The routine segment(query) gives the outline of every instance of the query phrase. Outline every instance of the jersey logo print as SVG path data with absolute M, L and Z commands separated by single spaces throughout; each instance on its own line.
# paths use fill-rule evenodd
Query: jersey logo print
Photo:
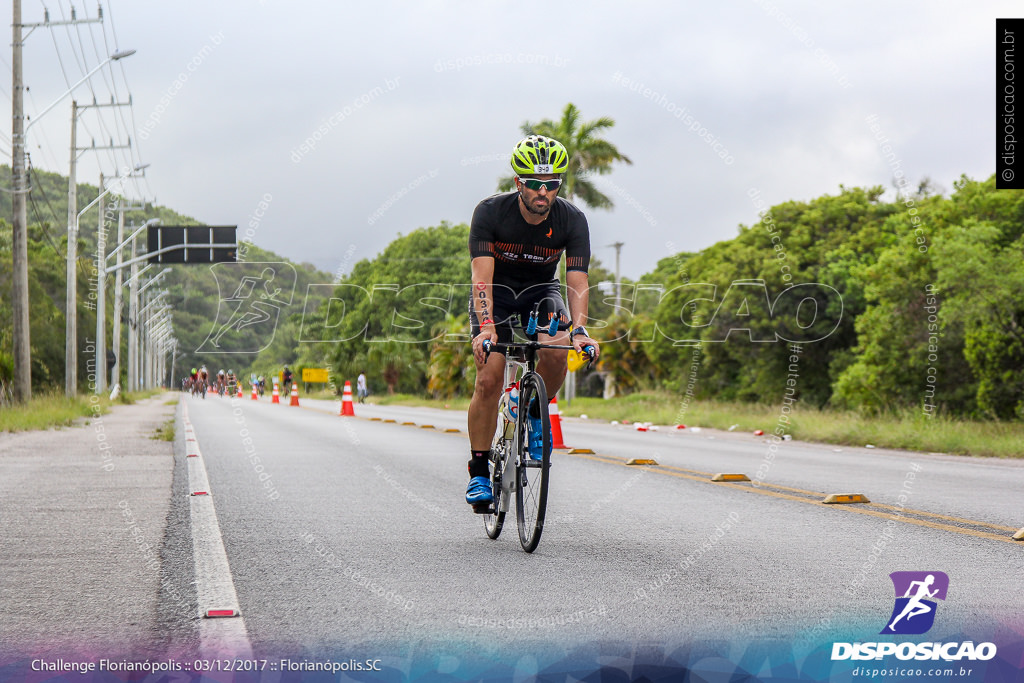
M 496 242 L 497 250 L 495 256 L 498 260 L 510 263 L 522 263 L 547 264 L 556 262 L 560 257 L 563 250 L 559 249 L 546 248 L 534 245 L 526 245 L 519 243 Z
M 545 236 L 545 237 L 550 238 L 552 235 L 553 227 L 549 227 L 549 229 Z

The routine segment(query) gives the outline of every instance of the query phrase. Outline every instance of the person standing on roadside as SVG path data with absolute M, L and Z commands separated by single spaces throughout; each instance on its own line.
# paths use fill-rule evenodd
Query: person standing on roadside
M 367 382 L 365 372 L 360 372 L 360 373 L 357 379 L 357 392 L 359 403 L 365 403 L 365 399 L 368 394 Z

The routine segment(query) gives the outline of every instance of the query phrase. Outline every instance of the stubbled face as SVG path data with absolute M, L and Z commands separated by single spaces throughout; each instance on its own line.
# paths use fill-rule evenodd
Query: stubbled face
M 552 204 L 557 196 L 560 188 L 552 191 L 542 187 L 538 190 L 531 190 L 517 177 L 515 181 L 520 194 L 523 205 L 527 211 L 535 215 L 544 216 L 550 211 Z M 557 174 L 534 174 L 521 177 L 526 179 L 551 180 L 560 178 Z

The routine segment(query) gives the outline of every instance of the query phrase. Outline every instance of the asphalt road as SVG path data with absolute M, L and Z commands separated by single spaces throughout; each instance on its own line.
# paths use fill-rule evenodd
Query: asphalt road
M 338 418 L 337 403 L 302 400 L 302 408 L 241 400 L 187 398 L 189 413 L 202 453 L 241 611 L 255 655 L 383 657 L 390 668 L 407 673 L 417 666 L 455 673 L 490 657 L 520 657 L 526 670 L 537 659 L 597 648 L 611 658 L 652 648 L 720 651 L 722 642 L 746 642 L 758 669 L 757 643 L 780 643 L 810 651 L 837 638 L 875 639 L 893 608 L 892 571 L 945 571 L 951 590 L 930 637 L 1024 632 L 1020 606 L 1024 604 L 1024 544 L 1008 539 L 1024 522 L 1024 466 L 1019 462 L 782 442 L 773 451 L 762 437 L 717 432 L 637 432 L 628 427 L 576 420 L 564 422 L 566 443 L 595 450 L 594 454 L 554 455 L 547 525 L 536 553 L 522 552 L 511 517 L 501 537 L 492 542 L 464 501 L 467 450 L 464 413 L 420 409 L 357 406 L 359 418 Z M 760 470 L 764 485 L 710 482 L 713 472 L 742 472 L 755 479 Z M 865 493 L 871 504 L 823 505 L 823 494 Z M 626 466 L 628 458 L 655 458 L 659 466 Z M 188 518 L 171 514 L 172 526 Z

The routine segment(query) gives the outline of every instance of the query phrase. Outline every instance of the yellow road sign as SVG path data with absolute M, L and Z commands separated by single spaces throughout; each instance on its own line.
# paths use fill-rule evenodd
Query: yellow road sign
M 329 381 L 328 370 L 321 368 L 304 368 L 302 371 L 302 381 L 305 383 L 328 383 Z

